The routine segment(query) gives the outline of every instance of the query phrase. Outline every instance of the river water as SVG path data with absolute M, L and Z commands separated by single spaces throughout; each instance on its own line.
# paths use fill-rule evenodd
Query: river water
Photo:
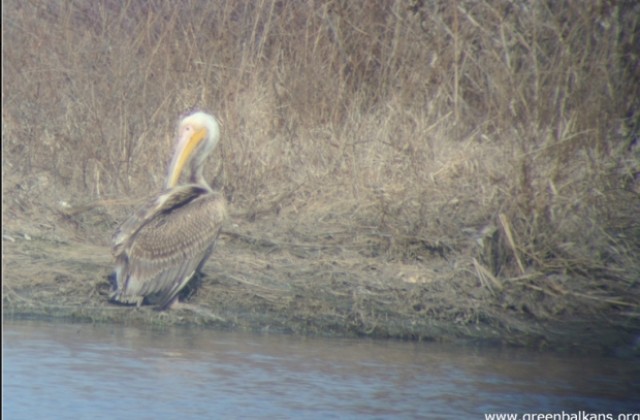
M 112 325 L 69 324 L 28 321 L 3 322 L 2 414 L 4 419 L 184 419 L 251 418 L 484 418 L 485 413 L 609 413 L 615 415 L 640 411 L 640 363 L 636 360 L 562 355 L 525 350 L 362 339 L 311 338 L 271 334 L 263 335 L 183 328 L 150 330 Z

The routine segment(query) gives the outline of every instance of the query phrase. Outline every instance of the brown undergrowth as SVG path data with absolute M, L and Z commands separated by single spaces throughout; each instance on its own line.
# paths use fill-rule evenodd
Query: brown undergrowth
M 538 346 L 613 347 L 631 340 L 640 332 L 640 186 L 638 44 L 640 11 L 634 2 L 603 2 L 585 5 L 504 1 L 374 1 L 362 3 L 335 1 L 193 1 L 178 7 L 169 2 L 78 1 L 3 3 L 2 55 L 3 297 L 5 312 L 50 314 L 132 322 L 192 323 L 321 334 L 355 334 L 424 339 L 471 337 Z M 169 314 L 130 310 L 104 303 L 110 265 L 109 238 L 116 226 L 143 198 L 161 186 L 177 116 L 195 107 L 213 111 L 223 123 L 223 141 L 207 169 L 211 181 L 229 197 L 232 218 L 198 288 L 188 300 L 197 307 Z

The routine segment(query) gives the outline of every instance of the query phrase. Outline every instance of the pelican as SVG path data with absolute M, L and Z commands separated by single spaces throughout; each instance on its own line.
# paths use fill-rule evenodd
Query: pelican
M 214 117 L 204 112 L 195 112 L 182 119 L 178 126 L 178 137 L 163 190 L 122 223 L 113 235 L 112 252 L 115 259 L 114 286 L 110 296 L 111 301 L 139 306 L 144 303 L 154 305 L 160 310 L 169 309 L 177 300 L 178 294 L 204 265 L 211 253 L 222 225 L 227 216 L 225 199 L 222 194 L 213 191 L 203 176 L 203 163 L 219 141 L 220 132 L 218 123 Z M 178 184 L 183 170 L 188 164 L 190 168 L 188 183 Z

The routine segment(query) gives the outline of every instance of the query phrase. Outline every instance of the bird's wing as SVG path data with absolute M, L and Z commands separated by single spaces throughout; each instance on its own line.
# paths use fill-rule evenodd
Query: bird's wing
M 200 264 L 209 255 L 226 215 L 225 200 L 221 195 L 197 186 L 189 185 L 178 187 L 163 193 L 143 207 L 120 227 L 114 236 L 114 254 L 116 258 L 116 282 L 117 288 L 113 299 L 126 303 L 141 302 L 145 297 L 152 298 L 157 305 L 162 307 L 170 302 L 191 278 Z

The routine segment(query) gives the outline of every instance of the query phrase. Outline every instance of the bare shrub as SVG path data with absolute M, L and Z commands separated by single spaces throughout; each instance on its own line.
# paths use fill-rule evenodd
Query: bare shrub
M 231 198 L 237 217 L 252 221 L 262 218 L 285 218 L 293 231 L 321 241 L 318 219 L 345 233 L 345 246 L 361 250 L 361 255 L 426 265 L 430 258 L 447 258 L 459 271 L 476 275 L 483 286 L 489 276 L 506 289 L 578 296 L 624 308 L 637 304 L 640 273 L 640 189 L 638 43 L 640 8 L 633 2 L 570 3 L 511 1 L 253 1 L 194 1 L 176 3 L 161 1 L 28 1 L 6 0 L 2 11 L 3 196 L 29 191 L 32 202 L 8 202 L 10 214 L 54 207 L 56 199 L 78 205 L 96 201 L 108 207 L 117 198 L 143 196 L 161 186 L 177 115 L 194 108 L 210 109 L 222 119 L 224 139 L 208 174 Z M 561 286 L 544 278 L 570 279 Z

